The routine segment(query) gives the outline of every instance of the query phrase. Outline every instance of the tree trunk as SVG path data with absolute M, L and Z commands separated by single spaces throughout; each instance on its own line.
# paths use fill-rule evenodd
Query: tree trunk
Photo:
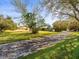
M 36 28 L 32 28 L 31 31 L 32 34 L 34 34 L 38 33 L 38 29 Z

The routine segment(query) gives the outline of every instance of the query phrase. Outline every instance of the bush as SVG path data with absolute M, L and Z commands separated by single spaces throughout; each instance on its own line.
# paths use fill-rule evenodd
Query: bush
M 12 20 L 10 17 L 5 18 L 2 16 L 0 16 L 0 32 L 2 32 L 7 29 L 8 29 L 12 30 L 17 28 L 17 26 Z
M 79 31 L 79 22 L 76 20 L 71 20 L 73 21 L 69 21 L 69 24 L 68 29 L 71 31 Z
M 68 22 L 67 21 L 63 21 L 59 20 L 60 21 L 56 21 L 53 25 L 53 29 L 54 27 L 55 31 L 59 32 L 60 31 L 66 31 L 67 30 Z

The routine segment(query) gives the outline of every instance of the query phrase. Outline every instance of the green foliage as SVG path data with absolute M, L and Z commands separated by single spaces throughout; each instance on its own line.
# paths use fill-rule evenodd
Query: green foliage
M 28 25 L 28 29 L 29 27 L 32 32 L 33 33 L 37 33 L 38 32 L 37 28 L 38 29 L 36 26 L 36 21 L 35 14 L 29 13 L 25 14 L 27 15 L 23 15 L 24 21 L 26 25 L 27 27 Z

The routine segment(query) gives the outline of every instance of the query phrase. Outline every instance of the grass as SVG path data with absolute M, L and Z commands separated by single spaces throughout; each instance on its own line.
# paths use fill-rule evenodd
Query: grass
M 34 38 L 38 38 L 48 35 L 53 35 L 57 34 L 57 32 L 53 32 L 43 31 L 38 31 L 40 32 L 36 34 L 32 34 L 27 31 L 20 31 L 22 32 L 18 31 L 5 31 L 4 33 L 0 33 L 0 44 L 9 43 L 17 41 L 25 40 L 29 40 Z
M 17 58 L 20 59 L 79 59 L 79 32 L 73 32 L 71 37 L 69 38 L 68 38 L 62 42 L 58 43 L 55 45 L 49 48 L 44 49 L 37 52 L 29 55 L 28 56 L 24 56 Z

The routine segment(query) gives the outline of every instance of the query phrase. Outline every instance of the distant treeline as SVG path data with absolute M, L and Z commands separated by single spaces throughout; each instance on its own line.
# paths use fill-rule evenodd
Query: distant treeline
M 72 18 L 68 20 L 59 20 L 53 23 L 53 29 L 56 31 L 79 31 L 79 21 L 78 21 L 73 18 Z

